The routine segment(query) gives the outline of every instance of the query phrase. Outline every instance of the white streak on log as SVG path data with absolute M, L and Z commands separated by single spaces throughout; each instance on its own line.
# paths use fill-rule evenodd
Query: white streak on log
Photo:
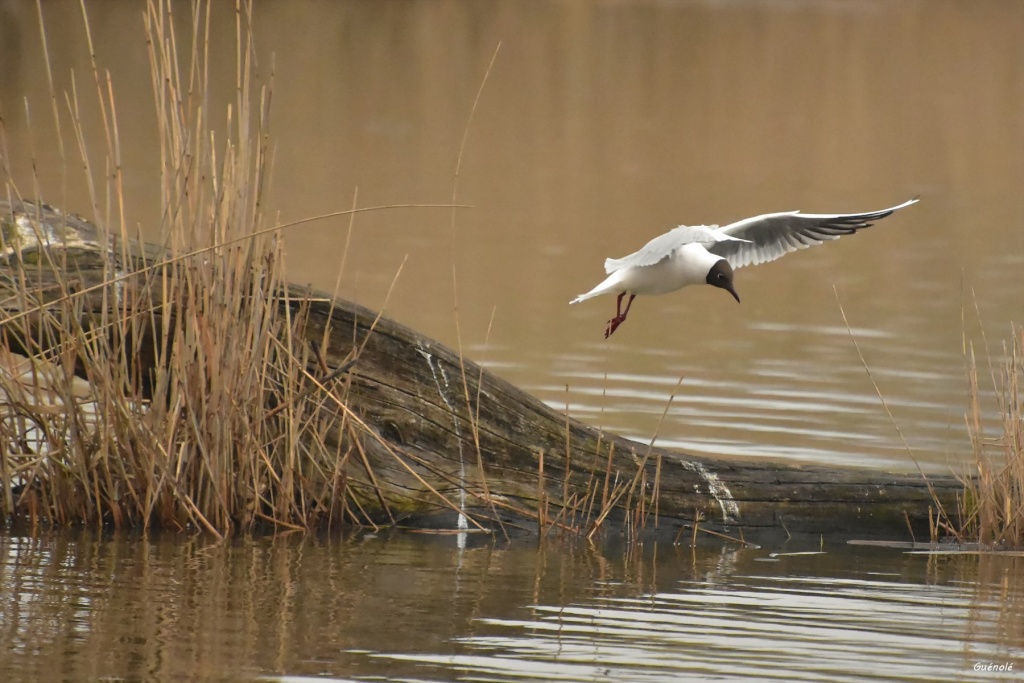
M 708 470 L 700 462 L 682 461 L 683 466 L 698 473 L 705 483 L 709 494 L 719 503 L 723 517 L 723 522 L 728 523 L 737 522 L 739 515 L 739 507 L 729 490 L 716 474 Z
M 458 448 L 460 469 L 460 512 L 457 523 L 459 530 L 468 530 L 468 519 L 465 514 L 466 502 L 465 480 L 466 476 L 461 429 L 457 413 L 448 398 L 446 391 L 450 385 L 444 368 L 439 362 L 435 365 L 433 356 L 421 346 L 417 350 L 426 360 L 429 367 L 437 389 L 442 400 L 452 415 Z M 438 370 L 444 384 L 443 388 L 438 375 Z M 460 538 L 460 547 L 464 542 L 465 538 Z

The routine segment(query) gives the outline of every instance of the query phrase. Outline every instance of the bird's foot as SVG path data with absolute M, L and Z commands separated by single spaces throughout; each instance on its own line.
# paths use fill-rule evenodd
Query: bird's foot
M 608 321 L 604 337 L 609 338 L 611 334 L 613 334 L 618 327 L 625 319 L 625 315 L 617 315 Z

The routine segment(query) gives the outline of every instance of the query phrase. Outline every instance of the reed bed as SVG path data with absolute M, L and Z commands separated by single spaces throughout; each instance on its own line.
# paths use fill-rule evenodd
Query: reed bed
M 933 544 L 950 540 L 962 544 L 976 544 L 995 549 L 1016 549 L 1024 546 L 1024 328 L 1012 327 L 1009 341 L 1003 345 L 1001 361 L 988 363 L 995 406 L 986 406 L 979 382 L 978 364 L 973 344 L 964 339 L 968 387 L 966 423 L 972 446 L 969 471 L 957 476 L 964 488 L 955 509 L 947 509 L 929 483 L 934 506 L 929 509 L 930 540 Z M 924 479 L 928 481 L 896 421 L 861 352 L 836 290 L 837 303 L 857 354 L 888 416 L 908 453 Z
M 1001 360 L 988 363 L 996 409 L 987 411 L 979 377 L 978 365 L 973 344 L 967 346 L 968 409 L 966 416 L 967 428 L 971 439 L 973 455 L 970 474 L 963 477 L 964 491 L 955 520 L 940 519 L 941 529 L 960 541 L 972 541 L 988 547 L 1018 549 L 1024 546 L 1024 328 L 1013 327 L 1008 342 L 1003 343 Z
M 0 326 L 5 352 L 0 361 L 0 517 L 34 524 L 195 528 L 219 535 L 263 525 L 288 529 L 361 519 L 359 499 L 373 493 L 354 491 L 346 475 L 346 462 L 357 455 L 347 434 L 356 428 L 345 411 L 343 374 L 326 372 L 317 380 L 308 369 L 317 365 L 315 346 L 296 342 L 309 307 L 288 297 L 279 231 L 262 226 L 260 210 L 267 166 L 267 122 L 271 89 L 257 84 L 250 27 L 251 5 L 238 3 L 236 15 L 237 67 L 236 96 L 219 128 L 214 127 L 208 90 L 210 4 L 194 3 L 187 23 L 175 16 L 171 3 L 154 0 L 146 6 L 145 19 L 160 144 L 161 254 L 149 260 L 130 247 L 140 236 L 129 227 L 123 192 L 114 87 L 93 59 L 92 73 L 106 141 L 95 153 L 80 123 L 81 94 L 52 92 L 57 131 L 71 130 L 89 183 L 94 220 L 108 249 L 100 251 L 100 282 L 82 284 L 67 229 L 76 220 L 41 205 L 25 204 L 23 214 L 4 216 L 4 251 L 24 277 L 3 287 L 7 313 Z M 63 244 L 61 262 L 54 262 L 47 249 L 26 250 L 17 230 L 34 231 L 39 243 L 51 239 L 56 225 Z M 6 167 L 6 199 L 17 205 L 23 195 Z M 42 279 L 51 285 L 43 290 L 29 284 Z M 91 46 L 85 2 L 84 27 Z M 188 25 L 187 39 L 175 34 Z

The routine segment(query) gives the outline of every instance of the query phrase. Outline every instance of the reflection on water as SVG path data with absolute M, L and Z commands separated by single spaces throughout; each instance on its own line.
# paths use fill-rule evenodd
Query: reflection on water
M 946 586 L 912 587 L 890 581 L 752 576 L 731 578 L 721 586 L 683 582 L 671 592 L 631 598 L 608 599 L 581 606 L 533 606 L 529 619 L 483 619 L 496 633 L 461 640 L 474 654 L 448 656 L 386 655 L 396 659 L 426 662 L 495 680 L 592 680 L 600 675 L 616 681 L 733 680 L 767 679 L 824 681 L 899 680 L 934 681 L 941 676 L 973 678 L 964 668 L 964 652 L 950 646 L 964 638 L 959 631 L 972 609 L 969 592 Z M 970 644 L 971 657 L 986 661 L 1020 658 L 1024 649 L 1005 650 L 995 641 L 978 639 Z M 935 619 L 941 611 L 947 619 Z
M 873 374 L 919 461 L 941 467 L 965 452 L 962 311 L 967 308 L 967 334 L 978 340 L 975 300 L 990 341 L 1004 338 L 1010 321 L 1023 321 L 1024 267 L 1024 3 L 939 0 L 808 2 L 643 2 L 541 3 L 442 1 L 395 3 L 257 3 L 254 16 L 259 73 L 274 71 L 274 165 L 266 208 L 284 221 L 347 209 L 357 189 L 360 205 L 452 201 L 456 157 L 466 135 L 456 199 L 471 209 L 378 212 L 358 216 L 339 292 L 375 308 L 382 306 L 398 266 L 409 257 L 387 306 L 391 315 L 432 337 L 467 349 L 513 382 L 582 418 L 648 441 L 678 376 L 687 377 L 659 438 L 698 452 L 912 468 L 844 329 L 832 286 L 838 291 Z M 741 306 L 718 291 L 689 291 L 637 300 L 628 321 L 609 343 L 600 339 L 612 300 L 599 298 L 569 309 L 568 300 L 597 281 L 604 257 L 624 255 L 677 223 L 724 223 L 773 210 L 867 211 L 916 196 L 922 201 L 862 234 L 736 273 Z M 61 161 L 34 7 L 29 3 L 0 3 L 0 101 L 5 127 L 5 164 L 19 189 L 87 214 L 91 203 L 77 160 Z M 89 11 L 100 70 L 109 68 L 117 97 L 128 211 L 132 225 L 152 226 L 159 216 L 156 137 L 139 4 L 90 3 Z M 291 279 L 333 290 L 346 241 L 347 218 L 303 226 L 287 233 Z M 46 3 L 44 10 L 58 101 L 72 81 L 91 82 L 89 55 L 76 3 Z M 230 4 L 214 3 L 210 58 L 214 113 L 234 97 L 234 13 Z M 82 94 L 83 126 L 99 150 L 106 143 L 92 99 Z M 468 132 L 465 122 L 497 44 L 501 47 Z M 64 124 L 67 155 L 79 147 Z M 181 35 L 190 34 L 186 11 L 180 11 Z
M 1020 557 L 911 555 L 890 549 L 794 541 L 744 549 L 705 540 L 697 549 L 663 544 L 636 546 L 522 542 L 494 545 L 476 536 L 461 550 L 455 537 L 412 534 L 389 537 L 241 539 L 223 544 L 177 536 L 97 536 L 86 533 L 61 533 L 36 538 L 0 535 L 0 680 L 342 680 L 639 681 L 767 679 L 825 681 L 912 680 L 1001 680 L 972 670 L 977 662 L 1024 666 L 1024 566 Z

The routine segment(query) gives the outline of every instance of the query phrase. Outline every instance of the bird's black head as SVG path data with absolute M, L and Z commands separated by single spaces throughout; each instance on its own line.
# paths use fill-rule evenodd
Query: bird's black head
M 710 270 L 706 278 L 707 284 L 727 290 L 735 298 L 738 303 L 740 299 L 734 288 L 733 283 L 733 269 L 725 259 L 719 259 Z

